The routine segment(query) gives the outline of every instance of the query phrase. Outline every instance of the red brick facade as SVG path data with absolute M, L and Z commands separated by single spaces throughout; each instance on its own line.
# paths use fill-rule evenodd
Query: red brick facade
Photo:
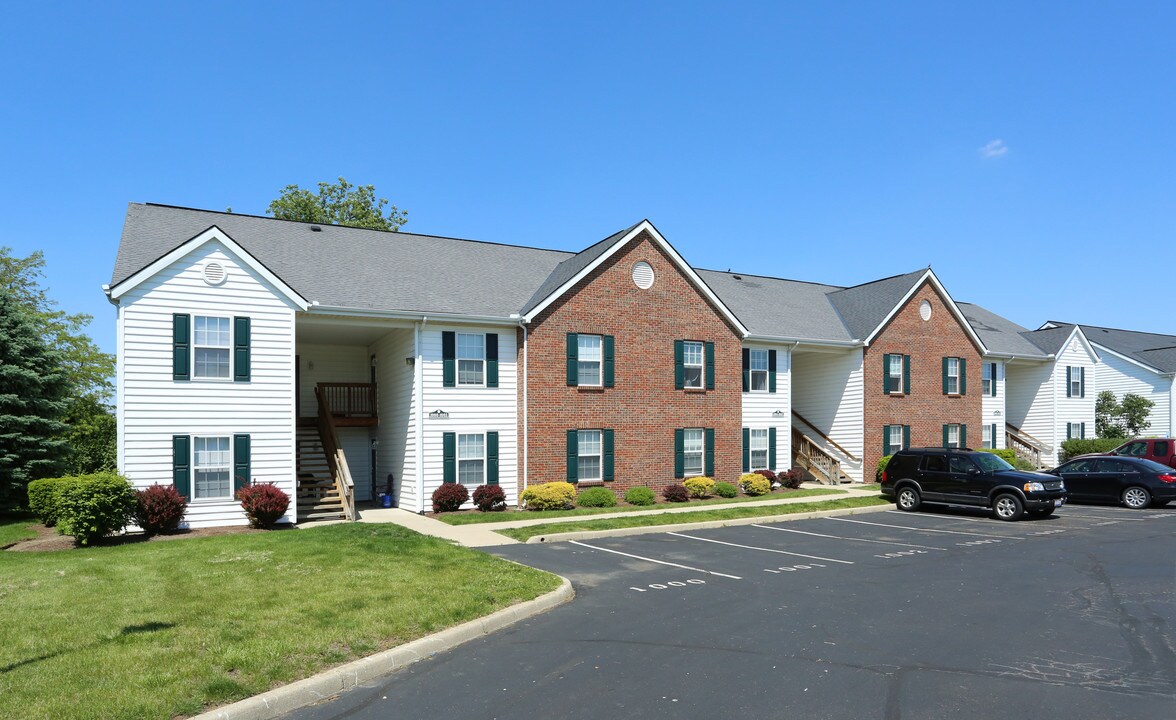
M 951 312 L 945 300 L 929 281 L 923 284 L 867 347 L 864 354 L 864 462 L 865 479 L 869 480 L 884 449 L 883 429 L 888 425 L 909 425 L 911 446 L 942 446 L 944 424 L 961 424 L 967 427 L 966 443 L 972 447 L 980 447 L 982 427 L 981 355 L 965 328 Z M 910 355 L 910 394 L 885 394 L 884 389 L 884 359 L 887 354 Z M 943 357 L 958 357 L 965 360 L 965 395 L 947 395 L 943 393 Z M 920 315 L 920 307 L 924 299 L 931 305 L 931 318 L 925 322 Z
M 528 403 L 524 409 L 520 390 L 520 418 L 526 413 L 529 437 L 526 467 L 529 485 L 567 478 L 567 430 L 609 428 L 614 431 L 615 480 L 604 483 L 620 495 L 627 488 L 643 485 L 659 490 L 674 481 L 674 430 L 678 428 L 714 428 L 714 475 L 718 479 L 734 481 L 741 471 L 741 340 L 739 334 L 696 288 L 646 232 L 634 239 L 544 311 L 527 327 Z M 566 345 L 568 333 L 611 335 L 615 337 L 615 385 L 606 389 L 567 386 Z M 714 342 L 714 390 L 675 390 L 674 340 Z M 653 267 L 656 282 L 648 289 L 638 289 L 632 278 L 632 266 L 643 259 Z M 523 448 L 523 428 L 520 423 L 519 442 Z

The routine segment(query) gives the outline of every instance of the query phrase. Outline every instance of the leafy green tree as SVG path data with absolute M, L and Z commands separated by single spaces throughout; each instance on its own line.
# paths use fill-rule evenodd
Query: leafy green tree
M 1138 436 L 1150 426 L 1149 416 L 1155 402 L 1136 394 L 1127 393 L 1119 404 L 1121 421 L 1129 436 Z
M 318 194 L 294 184 L 286 186 L 279 197 L 270 203 L 266 213 L 280 219 L 325 224 L 332 224 L 388 231 L 396 231 L 407 222 L 407 212 L 400 210 L 383 198 L 376 199 L 374 185 L 354 186 L 340 176 L 338 184 L 318 183 Z
M 1104 390 L 1099 393 L 1096 399 L 1095 410 L 1096 435 L 1101 438 L 1125 438 L 1126 432 L 1119 419 L 1119 404 L 1114 392 Z
M 1096 399 L 1095 414 L 1097 435 L 1102 438 L 1121 438 L 1138 436 L 1150 426 L 1149 414 L 1156 403 L 1137 394 L 1127 393 L 1120 402 L 1112 391 L 1101 391 Z
M 69 406 L 71 385 L 67 367 L 62 351 L 46 340 L 35 312 L 18 297 L 17 289 L 3 283 L 0 287 L 0 504 L 9 505 L 23 501 L 24 490 L 29 481 L 57 474 L 67 453 L 65 435 L 68 426 L 62 420 Z
M 73 401 L 67 411 L 65 420 L 68 426 L 66 439 L 69 450 L 64 470 L 66 475 L 81 475 L 115 470 L 117 465 L 116 443 L 117 439 L 117 424 L 115 416 L 107 406 L 90 396 L 82 396 Z

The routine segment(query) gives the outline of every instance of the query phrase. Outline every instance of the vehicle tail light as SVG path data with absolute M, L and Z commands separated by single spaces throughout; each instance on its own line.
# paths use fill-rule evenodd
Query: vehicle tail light
M 1176 475 L 1168 474 L 1162 474 L 1158 476 L 1159 480 L 1165 483 L 1176 483 Z
M 888 477 L 886 468 L 882 472 L 881 477 L 881 481 L 883 484 L 887 482 Z M 1169 477 L 1167 476 L 1160 476 L 1163 477 Z

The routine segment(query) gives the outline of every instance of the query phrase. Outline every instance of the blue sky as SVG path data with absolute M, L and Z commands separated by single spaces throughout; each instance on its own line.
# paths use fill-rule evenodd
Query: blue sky
M 44 249 L 51 292 L 70 311 L 92 313 L 94 339 L 113 352 L 114 316 L 99 287 L 109 280 L 127 202 L 154 202 L 261 215 L 283 186 L 345 178 L 368 185 L 409 213 L 408 231 L 575 250 L 647 216 L 694 266 L 849 285 L 932 265 L 955 299 L 975 302 L 1031 328 L 1050 318 L 1176 334 L 1171 298 L 1176 202 L 1175 4 L 1167 3 L 907 3 L 369 3 L 146 3 L 4 3 L 0 20 L 10 30 L 0 56 L 7 73 L 0 115 L 0 178 L 7 228 L 0 241 L 21 255 Z

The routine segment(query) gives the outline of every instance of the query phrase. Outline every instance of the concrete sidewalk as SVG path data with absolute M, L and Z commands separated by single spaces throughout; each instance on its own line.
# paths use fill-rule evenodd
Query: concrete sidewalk
M 686 513 L 746 507 L 757 507 L 821 501 L 848 497 L 877 495 L 879 491 L 857 489 L 849 484 L 835 489 L 846 491 L 826 495 L 794 497 L 777 496 L 762 500 L 733 503 L 720 503 L 705 505 L 664 506 L 648 510 L 512 520 L 500 522 L 450 525 L 439 520 L 402 509 L 364 508 L 358 510 L 359 522 L 376 523 L 394 523 L 423 534 L 441 538 L 469 547 L 487 547 L 514 544 L 520 542 L 494 531 L 499 529 L 516 528 L 544 524 L 654 515 Z M 830 486 L 805 484 L 801 489 L 834 489 Z M 303 527 L 313 527 L 312 523 Z

